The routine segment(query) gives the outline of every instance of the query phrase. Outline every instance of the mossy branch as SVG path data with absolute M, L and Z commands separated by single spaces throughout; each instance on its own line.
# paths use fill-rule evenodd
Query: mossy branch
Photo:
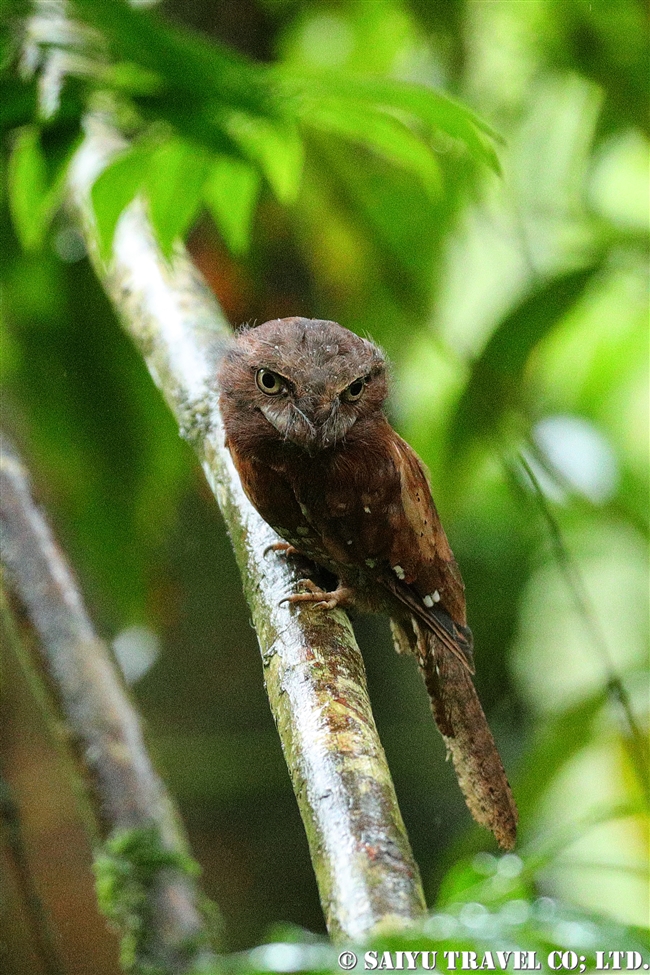
M 137 201 L 124 212 L 118 224 L 110 267 L 101 264 L 90 202 L 91 183 L 123 143 L 108 127 L 94 122 L 70 172 L 71 193 L 96 270 L 124 326 L 143 355 L 150 372 L 176 418 L 182 435 L 193 443 L 220 506 L 233 543 L 262 654 L 267 691 L 305 827 L 329 932 L 336 938 L 362 939 L 382 927 L 408 923 L 424 912 L 423 892 L 369 704 L 363 663 L 347 616 L 340 611 L 324 614 L 309 608 L 280 607 L 280 600 L 295 588 L 299 576 L 285 560 L 264 551 L 278 538 L 248 503 L 225 445 L 214 380 L 219 352 L 231 332 L 219 307 L 180 244 L 169 264 L 164 260 L 154 240 L 142 203 Z
M 172 975 L 188 972 L 209 955 L 204 948 L 207 938 L 193 877 L 194 870 L 175 808 L 146 751 L 139 717 L 125 690 L 107 645 L 97 636 L 87 612 L 77 582 L 44 517 L 32 498 L 27 471 L 9 441 L 0 439 L 0 532 L 2 559 L 12 587 L 21 602 L 38 637 L 41 667 L 23 653 L 19 660 L 42 706 L 58 710 L 77 757 L 84 788 L 84 821 L 94 840 L 100 905 L 122 935 L 122 963 L 126 971 Z M 107 885 L 109 866 L 119 863 L 122 884 Z

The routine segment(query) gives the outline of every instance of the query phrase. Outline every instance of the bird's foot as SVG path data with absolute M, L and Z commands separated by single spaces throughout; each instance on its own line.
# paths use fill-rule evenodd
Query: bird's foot
M 344 606 L 350 603 L 353 594 L 352 590 L 344 586 L 339 585 L 336 590 L 328 592 L 319 587 L 311 579 L 301 579 L 298 584 L 309 591 L 295 593 L 281 600 L 280 604 L 287 602 L 291 604 L 306 602 L 313 603 L 315 608 L 330 610 L 338 606 Z
M 269 545 L 268 544 L 263 553 L 264 558 L 270 551 L 282 553 L 286 557 L 300 554 L 298 549 L 294 546 L 287 542 L 280 541 Z

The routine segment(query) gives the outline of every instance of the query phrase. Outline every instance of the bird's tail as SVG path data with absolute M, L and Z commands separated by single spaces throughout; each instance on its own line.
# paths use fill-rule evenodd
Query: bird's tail
M 470 674 L 465 666 L 440 643 L 432 632 L 412 619 L 414 637 L 393 620 L 392 627 L 397 649 L 405 649 L 405 643 L 416 656 L 429 694 L 433 714 L 453 762 L 458 781 L 470 811 L 477 822 L 491 830 L 500 846 L 505 849 L 512 849 L 515 843 L 518 813 L 504 769 Z

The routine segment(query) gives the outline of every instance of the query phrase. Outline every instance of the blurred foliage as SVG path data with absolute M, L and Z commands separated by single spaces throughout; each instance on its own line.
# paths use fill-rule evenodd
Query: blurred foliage
M 259 943 L 268 925 L 283 921 L 323 930 L 306 844 L 262 687 L 260 665 L 224 531 L 192 458 L 114 317 L 85 259 L 82 239 L 59 203 L 84 111 L 111 112 L 132 142 L 95 184 L 94 202 L 107 256 L 120 209 L 142 191 L 163 247 L 189 231 L 190 250 L 235 325 L 292 313 L 333 319 L 382 343 L 394 364 L 393 421 L 428 463 L 439 509 L 464 575 L 477 649 L 478 686 L 522 809 L 518 856 L 493 857 L 489 838 L 471 825 L 436 735 L 415 667 L 392 654 L 386 626 L 375 618 L 357 620 L 376 717 L 433 914 L 418 949 L 641 950 L 647 918 L 648 823 L 643 771 L 620 693 L 642 735 L 647 723 L 648 537 L 648 11 L 642 0 L 494 3 L 412 0 L 250 0 L 221 4 L 166 0 L 161 10 L 70 0 L 77 27 L 51 45 L 56 12 L 21 31 L 26 5 L 5 3 L 0 104 L 3 131 L 1 420 L 29 458 L 41 492 L 103 629 L 114 635 L 171 786 L 179 797 L 206 885 L 222 909 L 232 949 Z M 20 799 L 41 788 L 42 764 L 26 744 L 38 729 L 23 692 L 6 693 L 5 765 Z M 269 945 L 230 959 L 241 970 L 336 970 L 335 955 L 305 934 L 278 931 Z M 66 783 L 49 779 L 43 807 L 60 809 Z M 55 824 L 33 823 L 35 849 L 52 846 Z M 57 918 L 74 896 L 49 884 Z M 0 923 L 7 919 L 11 897 L 0 902 Z M 18 73 L 16 52 L 30 52 Z
M 596 961 L 596 944 L 626 944 L 626 951 L 637 952 L 636 960 L 647 956 L 647 942 L 642 931 L 625 930 L 621 925 L 566 908 L 559 911 L 554 901 L 543 897 L 531 901 L 519 896 L 489 908 L 479 901 L 469 901 L 430 915 L 416 929 L 375 937 L 369 944 L 352 947 L 358 960 L 352 971 L 397 969 L 400 961 L 402 969 L 432 970 L 434 963 L 437 971 L 483 969 L 511 970 L 516 966 L 515 953 L 535 952 L 535 957 L 524 957 L 519 964 L 520 968 L 547 970 L 553 964 L 561 968 L 567 939 L 572 942 L 574 959 L 568 958 L 566 967 L 593 972 Z M 299 929 L 277 927 L 272 933 L 273 940 L 244 954 L 225 959 L 225 970 L 246 973 L 291 971 L 340 973 L 341 967 L 337 962 L 340 951 L 309 936 Z M 426 963 L 421 963 L 417 956 L 410 965 L 406 952 L 426 952 Z M 506 857 L 501 858 L 500 865 L 517 868 Z M 605 950 L 603 959 L 612 964 Z
M 467 109 L 433 90 L 387 78 L 360 77 L 339 71 L 314 70 L 308 65 L 281 64 L 264 68 L 218 44 L 176 27 L 121 0 L 99 4 L 91 0 L 71 0 L 66 8 L 57 4 L 39 4 L 26 22 L 19 59 L 19 78 L 6 86 L 7 114 L 13 126 L 23 120 L 14 142 L 9 169 L 9 199 L 17 231 L 26 251 L 38 246 L 64 190 L 65 165 L 56 167 L 32 120 L 35 113 L 26 95 L 36 77 L 38 110 L 44 138 L 74 140 L 84 110 L 107 111 L 134 141 L 97 181 L 93 201 L 103 256 L 108 259 L 117 217 L 126 204 L 141 190 L 147 198 L 150 217 L 163 252 L 169 256 L 174 240 L 188 229 L 202 201 L 208 206 L 231 248 L 242 251 L 248 243 L 244 230 L 256 199 L 255 184 L 263 175 L 281 203 L 294 203 L 300 187 L 304 135 L 312 129 L 359 143 L 418 177 L 426 193 L 435 197 L 440 190 L 437 161 L 426 141 L 434 132 L 462 142 L 472 154 L 498 168 L 489 127 Z M 226 179 L 238 206 L 219 205 L 214 183 Z

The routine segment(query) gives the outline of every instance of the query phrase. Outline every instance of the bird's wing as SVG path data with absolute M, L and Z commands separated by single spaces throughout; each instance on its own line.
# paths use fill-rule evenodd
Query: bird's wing
M 465 598 L 463 581 L 432 499 L 425 468 L 413 450 L 394 433 L 390 440 L 390 449 L 395 467 L 399 474 L 401 503 L 390 514 L 390 570 L 380 573 L 380 582 L 399 600 L 472 672 L 472 635 L 466 624 Z
M 307 556 L 333 572 L 355 564 L 412 612 L 472 673 L 472 637 L 466 623 L 463 583 L 431 496 L 426 471 L 416 454 L 386 423 L 381 435 L 336 453 L 327 465 L 294 473 L 279 465 L 263 468 L 238 456 L 236 462 L 246 493 L 262 515 L 287 540 Z

